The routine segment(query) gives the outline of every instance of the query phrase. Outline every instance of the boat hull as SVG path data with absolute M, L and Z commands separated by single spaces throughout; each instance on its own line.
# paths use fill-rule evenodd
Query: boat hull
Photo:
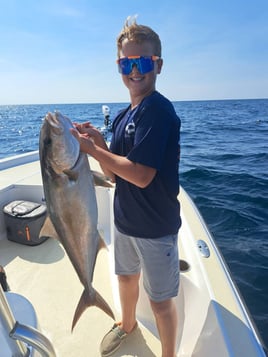
M 179 319 L 179 325 L 177 349 L 177 356 L 213 357 L 217 356 L 250 357 L 265 356 L 264 348 L 244 302 L 233 280 L 226 264 L 213 238 L 195 205 L 186 192 L 181 188 L 179 198 L 181 203 L 182 225 L 179 234 L 179 252 L 181 261 L 180 294 L 175 298 Z M 0 213 L 0 262 L 5 268 L 11 290 L 28 298 L 34 307 L 43 331 L 46 331 L 59 356 L 84 357 L 90 352 L 91 357 L 99 356 L 99 345 L 103 336 L 111 327 L 111 320 L 97 309 L 88 309 L 79 321 L 74 332 L 69 331 L 74 309 L 83 289 L 63 248 L 59 242 L 49 239 L 39 246 L 33 247 L 24 246 L 7 240 L 2 211 Z M 93 285 L 99 292 L 107 297 L 107 301 L 115 312 L 116 318 L 120 320 L 120 306 L 118 292 L 117 279 L 114 273 L 113 242 L 114 244 L 113 223 L 113 188 L 96 188 L 99 215 L 98 227 L 109 249 L 100 251 L 96 264 Z M 29 156 L 30 160 L 26 157 L 13 161 L 10 167 L 7 162 L 2 166 L 0 182 L 0 197 L 1 207 L 13 200 L 18 199 L 44 203 L 44 197 L 39 164 L 38 160 L 32 161 L 33 156 Z M 153 315 L 140 277 L 140 294 L 137 309 L 139 328 L 131 340 L 124 344 L 116 356 L 161 356 L 161 347 Z M 98 164 L 90 158 L 92 169 L 99 170 Z

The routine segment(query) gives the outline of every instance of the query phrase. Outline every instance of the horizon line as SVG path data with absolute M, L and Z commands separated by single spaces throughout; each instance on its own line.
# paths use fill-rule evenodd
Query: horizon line
M 82 102 L 66 102 L 58 103 L 60 102 L 46 103 L 20 103 L 0 104 L 0 108 L 2 106 L 18 106 L 45 105 L 95 105 L 93 104 L 99 105 L 104 103 L 111 104 L 128 104 L 131 102 L 127 101 L 123 101 L 113 102 L 108 101 L 90 102 L 84 102 L 80 101 Z M 268 98 L 262 97 L 257 97 L 255 98 L 233 98 L 213 99 L 189 99 L 173 100 L 169 99 L 172 103 L 179 102 L 198 102 L 205 101 L 203 102 L 212 101 L 231 101 L 236 100 L 240 101 L 245 100 L 267 100 Z

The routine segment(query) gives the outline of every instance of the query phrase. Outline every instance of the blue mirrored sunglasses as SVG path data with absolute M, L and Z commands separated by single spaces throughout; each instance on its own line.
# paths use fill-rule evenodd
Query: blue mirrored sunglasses
M 117 61 L 119 73 L 123 74 L 124 75 L 128 75 L 132 72 L 133 66 L 134 65 L 136 65 L 138 70 L 141 74 L 145 74 L 152 71 L 154 68 L 154 62 L 160 59 L 160 57 L 158 56 L 131 56 L 127 57 L 119 58 Z

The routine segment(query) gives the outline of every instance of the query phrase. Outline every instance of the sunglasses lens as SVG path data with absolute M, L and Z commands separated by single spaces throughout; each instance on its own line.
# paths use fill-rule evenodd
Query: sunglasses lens
M 131 73 L 132 69 L 132 67 L 131 60 L 127 58 L 120 58 L 118 62 L 118 66 L 119 72 L 123 74 L 123 75 L 127 75 Z
M 141 74 L 145 74 L 153 70 L 154 66 L 154 62 L 152 58 L 150 57 L 141 57 L 143 56 L 136 58 L 129 58 L 125 57 L 118 60 L 118 66 L 119 72 L 123 74 L 123 75 L 127 75 L 130 74 L 133 68 L 133 65 L 136 65 L 138 70 Z
M 142 57 L 139 59 L 140 67 L 138 65 L 139 72 L 142 74 L 144 74 L 152 71 L 154 67 L 154 63 L 151 57 Z

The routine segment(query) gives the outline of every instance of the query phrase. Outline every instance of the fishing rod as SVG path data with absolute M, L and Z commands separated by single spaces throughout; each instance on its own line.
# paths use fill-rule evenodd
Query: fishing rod
M 112 121 L 110 119 L 110 110 L 109 106 L 105 105 L 102 105 L 102 111 L 104 118 L 104 126 L 100 128 L 100 130 L 102 134 L 106 140 L 108 139 L 108 135 L 112 130 Z

